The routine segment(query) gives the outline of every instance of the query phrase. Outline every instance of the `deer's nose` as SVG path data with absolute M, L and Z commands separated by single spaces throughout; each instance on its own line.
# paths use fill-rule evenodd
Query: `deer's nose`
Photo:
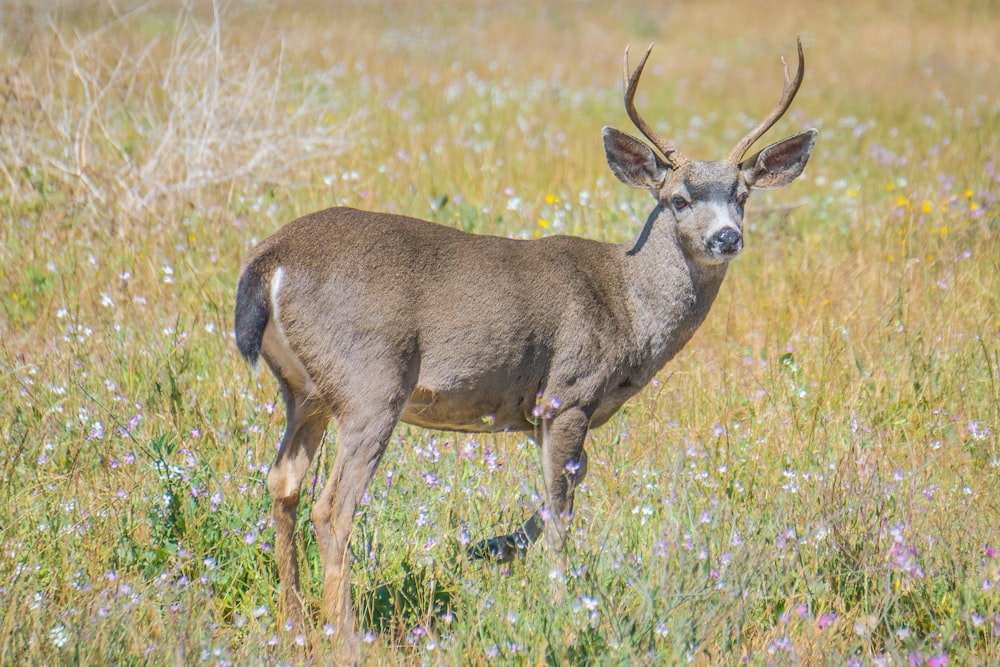
M 742 250 L 743 242 L 742 236 L 737 230 L 730 228 L 719 231 L 713 238 L 712 243 L 718 253 L 726 255 L 734 254 Z

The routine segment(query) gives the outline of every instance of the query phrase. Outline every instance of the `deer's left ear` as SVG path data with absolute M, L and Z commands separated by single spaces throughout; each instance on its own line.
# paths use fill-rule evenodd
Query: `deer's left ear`
M 812 129 L 770 145 L 751 157 L 741 162 L 739 167 L 748 185 L 755 189 L 776 189 L 788 184 L 801 174 L 808 161 L 818 135 L 818 130 Z

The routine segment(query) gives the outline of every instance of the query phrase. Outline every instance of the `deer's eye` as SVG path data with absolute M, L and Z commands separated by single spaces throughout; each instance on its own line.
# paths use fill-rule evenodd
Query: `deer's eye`
M 689 202 L 681 196 L 674 196 L 671 201 L 674 208 L 679 211 L 684 209 L 689 206 Z

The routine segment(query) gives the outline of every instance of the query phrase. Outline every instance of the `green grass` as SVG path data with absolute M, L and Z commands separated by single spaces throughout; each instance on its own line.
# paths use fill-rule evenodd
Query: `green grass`
M 805 42 L 807 74 L 794 108 L 768 138 L 818 126 L 821 140 L 803 178 L 780 192 L 754 194 L 748 214 L 746 252 L 733 266 L 712 313 L 686 350 L 589 442 L 590 464 L 569 546 L 568 600 L 552 604 L 544 547 L 507 567 L 465 561 L 464 544 L 514 526 L 537 506 L 542 491 L 537 446 L 523 436 L 467 436 L 400 427 L 356 521 L 353 589 L 367 662 L 412 664 L 993 664 L 1000 655 L 1000 451 L 1000 166 L 999 9 L 995 1 L 874 3 L 853 10 L 824 3 L 676 4 L 651 10 L 639 3 L 564 3 L 541 9 L 465 2 L 428 12 L 406 3 L 177 6 L 165 1 L 115 16 L 110 5 L 81 3 L 47 12 L 18 4 L 0 13 L 0 341 L 0 664 L 296 663 L 307 656 L 279 617 L 266 476 L 285 422 L 275 382 L 243 365 L 230 336 L 234 287 L 241 260 L 254 244 L 296 216 L 337 203 L 410 214 L 470 230 L 523 237 L 565 232 L 614 242 L 636 235 L 652 200 L 617 184 L 604 163 L 599 129 L 607 123 L 628 131 L 618 80 L 622 47 L 657 42 L 637 101 L 643 114 L 694 158 L 720 157 L 773 104 L 781 88 L 779 56 L 792 57 L 796 33 Z M 300 510 L 304 594 L 318 612 L 319 560 L 307 512 L 337 444 L 332 430 Z M 331 656 L 320 626 L 317 663 Z

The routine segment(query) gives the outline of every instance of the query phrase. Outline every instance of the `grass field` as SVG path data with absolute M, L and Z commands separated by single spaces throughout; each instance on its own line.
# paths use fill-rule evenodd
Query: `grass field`
M 526 237 L 565 233 L 618 242 L 636 236 L 653 200 L 618 183 L 605 164 L 599 131 L 606 124 L 631 132 L 621 101 L 621 51 L 656 42 L 638 97 L 640 111 L 692 158 L 720 158 L 774 103 L 781 89 L 780 57 L 793 58 L 796 33 L 806 48 L 806 79 L 792 109 L 768 140 L 816 126 L 821 138 L 803 177 L 783 190 L 750 198 L 745 252 L 732 266 L 713 311 L 684 353 L 589 441 L 590 472 L 577 498 L 567 602 L 550 602 L 547 553 L 541 544 L 509 567 L 465 561 L 465 544 L 515 526 L 539 505 L 543 493 L 537 445 L 523 436 L 469 436 L 400 427 L 356 522 L 353 588 L 366 661 L 375 664 L 634 664 L 983 665 L 1000 663 L 1000 10 L 996 0 L 829 2 L 502 3 L 316 2 L 260 3 L 0 2 L 0 664 L 325 664 L 331 647 L 320 624 L 312 654 L 280 619 L 265 476 L 285 424 L 277 387 L 268 373 L 255 377 L 238 356 L 231 334 L 235 282 L 243 256 L 285 221 L 334 203 L 409 214 L 477 232 Z M 308 510 L 327 473 L 338 437 L 332 429 L 299 513 L 304 592 L 318 612 L 321 576 Z

